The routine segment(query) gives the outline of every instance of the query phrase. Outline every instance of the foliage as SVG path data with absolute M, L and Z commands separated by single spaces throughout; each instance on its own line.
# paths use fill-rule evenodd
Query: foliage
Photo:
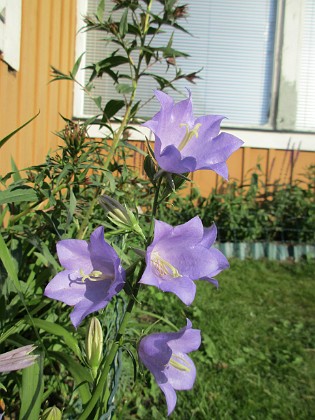
M 314 356 L 315 331 L 311 321 L 314 316 L 314 263 L 299 264 L 232 260 L 230 270 L 220 274 L 220 285 L 218 290 L 210 288 L 202 282 L 197 283 L 196 306 L 183 308 L 173 297 L 144 290 L 145 295 L 144 304 L 137 308 L 137 319 L 130 325 L 136 330 L 140 326 L 144 329 L 160 318 L 167 317 L 170 322 L 176 323 L 179 318 L 189 317 L 194 319 L 194 325 L 202 331 L 203 345 L 199 352 L 192 354 L 198 373 L 197 383 L 191 392 L 178 395 L 179 400 L 177 408 L 172 417 L 179 420 L 192 416 L 199 420 L 232 418 L 281 419 L 294 418 L 305 419 L 311 418 L 315 408 L 313 395 L 315 387 Z M 162 398 L 154 382 L 144 370 L 141 381 L 134 383 L 126 381 L 120 395 L 118 418 L 153 419 L 162 419 L 166 418 L 162 403 Z M 127 361 L 125 375 L 130 377 Z M 162 322 L 154 328 L 160 329 Z
M 151 405 L 160 401 L 161 395 L 151 377 L 140 368 L 139 372 L 136 348 L 141 338 L 159 325 L 159 329 L 177 330 L 177 318 L 188 315 L 199 323 L 206 332 L 201 353 L 196 358 L 202 375 L 208 371 L 222 375 L 218 387 L 224 388 L 224 381 L 238 378 L 248 359 L 257 352 L 262 357 L 253 340 L 238 342 L 235 333 L 237 329 L 233 323 L 233 335 L 224 325 L 217 329 L 214 322 L 212 337 L 208 315 L 202 323 L 203 313 L 209 310 L 206 293 L 199 297 L 199 304 L 186 311 L 173 297 L 148 289 L 140 290 L 139 282 L 145 269 L 144 254 L 153 237 L 154 219 L 158 217 L 176 226 L 199 213 L 207 226 L 215 219 L 226 231 L 224 240 L 231 240 L 237 227 L 241 227 L 244 240 L 256 238 L 264 232 L 260 223 L 277 223 L 286 223 L 289 219 L 287 199 L 294 196 L 294 211 L 311 226 L 313 202 L 310 198 L 311 187 L 303 191 L 297 184 L 285 193 L 276 188 L 267 200 L 261 200 L 258 177 L 254 177 L 250 185 L 239 187 L 234 183 L 224 191 L 216 191 L 207 199 L 202 199 L 193 191 L 190 197 L 191 203 L 180 197 L 170 198 L 187 180 L 187 174 L 172 174 L 159 170 L 149 145 L 145 153 L 128 142 L 128 134 L 143 105 L 136 98 L 137 89 L 143 77 L 151 77 L 162 88 L 176 89 L 175 81 L 184 78 L 191 81 L 197 74 L 184 75 L 177 66 L 176 59 L 187 55 L 173 48 L 173 33 L 166 46 L 152 46 L 165 27 L 185 31 L 177 21 L 186 14 L 186 5 L 179 5 L 176 0 L 158 0 L 159 13 L 153 12 L 151 0 L 114 0 L 112 10 L 107 10 L 108 4 L 101 0 L 95 15 L 86 17 L 86 30 L 98 30 L 104 34 L 104 42 L 112 43 L 118 48 L 98 63 L 87 63 L 92 75 L 87 83 L 81 86 L 99 108 L 99 114 L 84 123 L 65 119 L 65 129 L 57 133 L 61 143 L 56 153 L 48 155 L 45 162 L 20 171 L 12 161 L 12 172 L 0 178 L 2 189 L 0 193 L 1 216 L 0 255 L 0 354 L 16 347 L 36 343 L 38 358 L 36 363 L 21 373 L 11 372 L 1 377 L 1 397 L 6 402 L 5 415 L 24 418 L 37 417 L 40 411 L 45 418 L 52 411 L 61 410 L 63 418 L 114 418 L 116 412 L 119 417 L 154 418 L 161 417 L 160 409 Z M 85 320 L 76 330 L 70 322 L 70 307 L 44 297 L 43 292 L 47 284 L 61 269 L 56 257 L 56 241 L 72 238 L 85 240 L 98 225 L 105 226 L 107 242 L 117 253 L 128 275 L 124 291 L 113 298 L 107 308 L 97 313 L 104 337 L 101 362 L 96 367 L 83 343 L 92 343 L 86 336 L 91 330 Z M 206 388 L 208 381 L 205 376 L 192 395 L 203 394 L 200 403 L 193 405 L 190 397 L 180 397 L 183 408 L 178 416 L 189 411 L 204 419 L 209 401 L 216 401 L 218 391 Z M 121 100 L 111 99 L 104 103 L 92 93 L 95 80 L 105 75 L 111 77 Z M 145 154 L 144 168 L 148 178 L 142 181 L 127 163 L 131 152 Z M 53 68 L 54 80 L 68 80 L 79 84 L 76 76 L 82 61 L 81 55 L 68 75 Z M 87 129 L 92 123 L 106 129 L 107 137 L 101 140 L 89 138 Z M 104 211 L 98 200 L 106 194 L 120 202 L 120 208 Z M 163 62 L 175 69 L 175 76 L 160 77 L 153 69 Z M 250 321 L 258 321 L 258 315 L 247 319 L 244 305 L 243 318 L 238 320 L 240 327 L 245 317 L 248 322 L 247 329 L 252 330 Z M 231 389 L 231 395 L 245 405 L 245 397 L 236 395 L 242 391 L 240 382 L 237 391 Z M 240 286 L 230 287 L 229 303 L 234 301 Z M 279 354 L 291 368 L 291 352 L 287 356 L 281 347 Z M 232 401 L 227 412 L 233 417 L 237 412 L 237 402 Z M 83 281 L 96 281 L 89 276 L 100 274 L 94 270 L 81 276 Z M 261 376 L 271 374 L 272 350 L 268 348 L 269 367 Z M 294 356 L 292 364 L 299 366 L 299 350 L 292 349 Z M 226 360 L 231 366 L 232 377 L 224 376 Z M 214 416 L 220 416 L 225 412 L 214 404 Z M 169 261 L 162 260 L 165 270 L 174 268 Z M 137 318 L 131 318 L 131 312 L 138 303 Z M 118 222 L 125 205 L 127 216 Z M 263 299 L 270 289 L 259 289 Z M 276 203 L 273 212 L 267 206 L 270 201 Z M 309 238 L 305 228 L 301 238 Z M 248 289 L 253 296 L 257 296 L 256 290 Z M 123 403 L 118 411 L 117 403 L 120 399 Z M 218 299 L 213 308 L 224 302 Z M 233 342 L 226 343 L 229 333 Z M 212 318 L 216 319 L 216 311 L 212 310 Z M 127 394 L 132 402 L 124 402 Z M 237 320 L 232 310 L 232 322 Z M 232 347 L 237 356 L 231 356 Z M 131 386 L 132 377 L 137 386 Z M 9 140 L 10 134 L 0 144 Z
M 192 188 L 190 195 L 186 197 L 177 196 L 170 200 L 167 206 L 160 209 L 160 219 L 172 224 L 183 223 L 189 220 L 193 215 L 198 214 L 206 226 L 210 226 L 214 220 L 218 228 L 218 240 L 222 242 L 230 241 L 234 242 L 245 241 L 279 241 L 305 243 L 314 243 L 315 239 L 314 225 L 315 206 L 314 193 L 315 189 L 314 176 L 314 167 L 310 167 L 308 172 L 304 176 L 304 180 L 295 180 L 292 184 L 282 185 L 278 182 L 267 186 L 261 181 L 262 175 L 257 167 L 257 172 L 253 174 L 250 183 L 241 184 L 237 181 L 223 183 L 206 198 L 200 196 L 196 188 Z

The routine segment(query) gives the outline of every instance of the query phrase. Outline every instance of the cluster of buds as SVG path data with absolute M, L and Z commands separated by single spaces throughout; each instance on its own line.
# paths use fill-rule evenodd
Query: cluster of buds
M 100 204 L 102 205 L 109 220 L 119 228 L 124 230 L 128 232 L 132 231 L 138 234 L 145 239 L 145 237 L 136 217 L 129 208 L 125 206 L 125 207 L 121 205 L 118 201 L 106 195 L 102 195 L 99 199 Z
M 76 154 L 81 148 L 87 136 L 87 134 L 86 127 L 82 125 L 81 126 L 79 122 L 69 122 L 66 126 L 63 132 L 63 138 L 65 142 L 69 149 L 69 151 Z

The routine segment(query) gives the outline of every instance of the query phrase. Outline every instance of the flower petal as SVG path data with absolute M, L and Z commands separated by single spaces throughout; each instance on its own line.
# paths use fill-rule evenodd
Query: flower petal
M 173 145 L 169 145 L 164 148 L 162 152 L 160 152 L 161 148 L 161 141 L 159 137 L 156 137 L 155 142 L 155 157 L 158 163 L 162 169 L 171 173 L 179 173 L 193 172 L 196 167 L 196 159 L 193 157 L 185 157 L 183 158 L 181 154 L 177 148 Z
M 188 390 L 192 389 L 195 381 L 196 375 L 196 369 L 194 364 L 190 357 L 185 354 L 181 352 L 173 353 L 172 358 L 176 361 L 180 363 L 184 366 L 190 370 L 180 370 L 170 364 L 165 371 L 165 373 L 171 386 L 176 390 Z
M 189 353 L 196 350 L 200 347 L 201 343 L 201 334 L 200 330 L 191 328 L 191 322 L 189 326 L 182 328 L 179 332 L 174 334 L 174 338 L 170 339 L 168 342 L 169 346 L 174 353 Z
M 200 245 L 205 246 L 203 247 L 209 248 L 213 245 L 217 237 L 217 228 L 215 224 L 213 223 L 211 227 L 207 228 L 204 228 L 204 233 L 201 243 L 200 241 Z
M 159 288 L 163 291 L 167 292 L 171 292 L 177 295 L 182 301 L 184 303 L 188 306 L 192 303 L 195 297 L 196 291 L 196 286 L 190 278 L 186 277 L 180 277 L 182 278 L 171 280 L 161 280 L 160 283 Z
M 67 239 L 61 241 L 57 243 L 57 252 L 59 260 L 62 266 L 68 270 L 74 270 L 78 269 L 78 265 L 86 272 L 92 271 L 92 267 L 89 253 L 88 248 L 88 244 L 85 240 L 71 239 Z
M 166 398 L 166 400 L 168 411 L 168 417 L 174 410 L 176 405 L 177 399 L 176 393 L 172 386 L 168 383 L 163 383 L 165 384 L 158 384 L 160 388 L 163 392 Z
M 77 304 L 84 296 L 86 289 L 86 284 L 80 281 L 71 281 L 70 277 L 74 273 L 69 270 L 65 270 L 59 273 L 49 282 L 44 291 L 44 295 L 50 298 L 63 302 L 68 305 L 72 306 Z

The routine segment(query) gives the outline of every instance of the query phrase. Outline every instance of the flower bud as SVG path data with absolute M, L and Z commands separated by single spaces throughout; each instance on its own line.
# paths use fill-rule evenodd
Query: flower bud
M 144 238 L 144 235 L 140 227 L 137 219 L 134 215 L 131 210 L 126 207 L 124 207 L 116 200 L 106 195 L 102 195 L 99 199 L 100 203 L 104 209 L 108 217 L 111 221 L 113 223 L 120 228 L 137 232 L 139 234 Z
M 60 410 L 55 406 L 51 407 L 50 407 L 45 410 L 41 418 L 43 420 L 62 420 L 62 414 Z
M 103 336 L 102 327 L 99 321 L 96 317 L 92 317 L 88 327 L 86 336 L 85 345 L 87 361 L 90 366 L 92 370 L 98 368 L 102 358 L 103 346 Z

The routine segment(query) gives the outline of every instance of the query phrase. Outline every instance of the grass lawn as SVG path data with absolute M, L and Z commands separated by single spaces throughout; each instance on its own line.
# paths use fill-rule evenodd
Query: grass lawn
M 230 269 L 218 276 L 220 284 L 219 290 L 204 282 L 197 282 L 197 296 L 192 306 L 187 308 L 175 297 L 168 293 L 164 294 L 151 287 L 145 287 L 139 300 L 148 302 L 138 310 L 138 322 L 145 328 L 157 320 L 141 310 L 155 313 L 171 321 L 180 328 L 185 325 L 185 317 L 189 317 L 193 323 L 193 327 L 201 329 L 203 342 L 200 350 L 191 354 L 197 367 L 197 379 L 193 390 L 178 392 L 177 406 L 170 418 L 180 420 L 195 419 L 315 419 L 315 287 L 315 263 L 296 264 L 233 260 Z M 144 370 L 132 388 L 126 381 L 117 412 L 117 419 L 166 419 L 166 406 L 164 397 L 148 372 Z M 172 330 L 161 322 L 150 331 Z

